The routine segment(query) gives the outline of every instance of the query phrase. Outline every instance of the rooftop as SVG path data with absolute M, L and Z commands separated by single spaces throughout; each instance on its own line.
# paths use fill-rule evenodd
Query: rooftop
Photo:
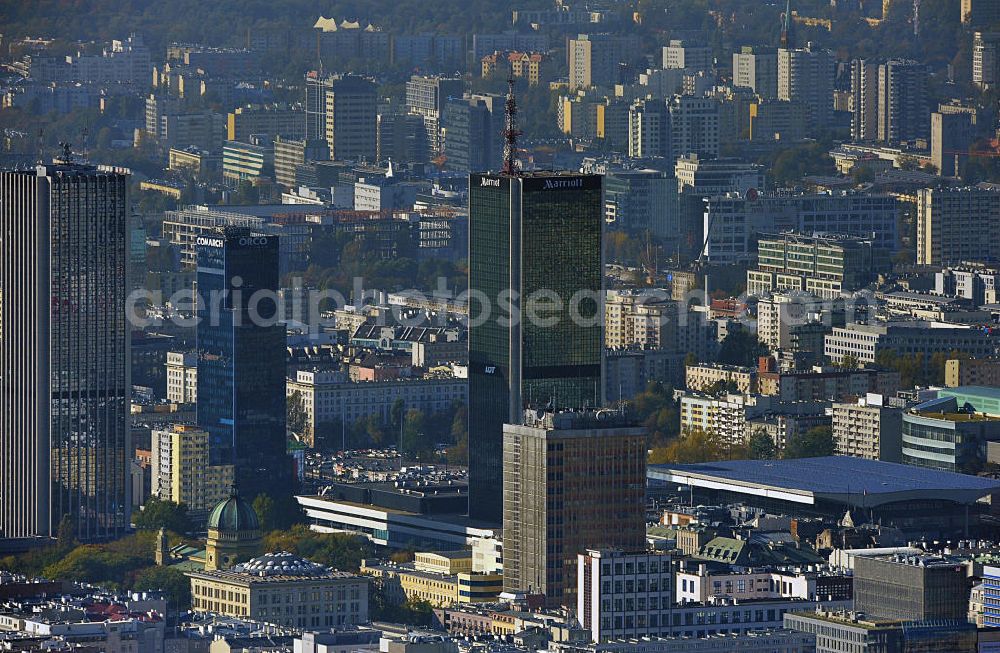
M 733 492 L 804 504 L 814 504 L 819 500 L 869 507 L 900 501 L 943 498 L 959 503 L 972 503 L 982 496 L 1000 488 L 1000 480 L 991 479 L 894 463 L 842 456 L 786 460 L 743 460 L 706 463 L 649 466 L 647 475 L 650 479 Z

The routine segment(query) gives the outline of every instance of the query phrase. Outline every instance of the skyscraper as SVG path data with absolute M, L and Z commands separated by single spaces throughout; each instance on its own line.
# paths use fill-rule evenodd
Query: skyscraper
M 330 159 L 351 161 L 358 160 L 375 161 L 377 146 L 377 115 L 376 88 L 372 81 L 363 77 L 347 75 L 334 81 L 326 92 L 325 117 L 326 138 L 329 148 Z
M 774 49 L 758 48 L 744 46 L 740 52 L 734 52 L 732 59 L 733 73 L 733 85 L 737 87 L 750 88 L 757 94 L 765 99 L 775 99 L 777 95 L 777 54 Z
M 62 517 L 70 515 L 80 540 L 108 539 L 122 534 L 129 524 L 129 452 L 130 341 L 125 312 L 129 258 L 129 223 L 127 171 L 71 163 L 68 155 L 59 163 L 0 174 L 0 415 L 0 541 L 56 535 Z
M 520 425 L 504 425 L 503 456 L 503 516 L 504 590 L 545 594 L 547 606 L 575 605 L 577 555 L 591 548 L 615 548 L 630 552 L 645 549 L 645 519 L 646 429 L 630 425 L 626 417 L 611 411 L 546 413 L 531 412 L 531 419 Z
M 499 522 L 501 515 L 503 423 L 519 423 L 525 405 L 576 407 L 601 405 L 603 339 L 603 282 L 601 249 L 604 206 L 601 176 L 551 172 L 508 174 L 472 174 L 470 182 L 470 316 L 483 318 L 470 326 L 470 516 Z
M 278 238 L 239 228 L 228 228 L 215 234 L 197 237 L 198 275 L 198 395 L 197 412 L 198 424 L 209 432 L 210 461 L 212 465 L 235 464 L 235 482 L 247 496 L 272 488 L 281 489 L 290 483 L 290 463 L 286 454 L 285 357 L 285 335 L 283 325 L 277 322 L 275 298 L 278 287 Z

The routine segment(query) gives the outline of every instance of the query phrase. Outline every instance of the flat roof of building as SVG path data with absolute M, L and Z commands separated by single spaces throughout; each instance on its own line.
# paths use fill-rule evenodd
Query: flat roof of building
M 986 478 L 894 463 L 842 456 L 831 456 L 786 460 L 744 460 L 672 465 L 650 465 L 647 472 L 650 479 L 708 489 L 721 490 L 779 500 L 812 505 L 821 500 L 861 507 L 870 507 L 902 501 L 940 499 L 969 504 L 989 493 L 1000 489 L 1000 481 Z

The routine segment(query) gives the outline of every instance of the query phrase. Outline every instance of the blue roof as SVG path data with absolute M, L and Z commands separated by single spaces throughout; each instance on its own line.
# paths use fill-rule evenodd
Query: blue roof
M 957 387 L 945 388 L 939 391 L 939 395 L 954 396 L 954 395 L 975 396 L 1000 400 L 1000 387 L 996 387 L 973 385 L 966 385 Z
M 905 493 L 912 496 L 927 493 L 929 498 L 941 498 L 942 493 L 955 493 L 947 498 L 960 501 L 1000 488 L 1000 481 L 986 478 L 895 463 L 842 456 L 825 457 L 783 460 L 742 460 L 705 463 L 649 466 L 648 475 L 651 479 L 680 482 L 689 477 L 711 482 L 722 481 L 731 489 L 730 483 L 743 487 L 751 494 L 758 488 L 769 488 L 807 495 L 839 495 L 843 497 L 856 497 L 865 495 L 878 504 L 878 495 Z

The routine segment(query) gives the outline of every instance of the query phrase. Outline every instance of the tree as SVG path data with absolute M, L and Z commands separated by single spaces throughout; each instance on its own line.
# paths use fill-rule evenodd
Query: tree
M 164 591 L 171 605 L 171 609 L 184 610 L 189 609 L 191 602 L 190 581 L 183 572 L 175 568 L 154 566 L 140 570 L 136 575 L 133 589 L 140 591 Z
M 768 460 L 777 458 L 777 449 L 773 439 L 764 429 L 758 429 L 752 433 L 749 439 L 748 446 L 748 454 L 751 459 L 762 460 Z
M 841 369 L 850 370 L 858 369 L 860 366 L 860 361 L 856 355 L 849 353 L 844 355 L 836 366 Z
M 253 501 L 252 506 L 257 516 L 262 531 L 266 532 L 274 529 L 275 509 L 275 502 L 268 494 L 263 493 L 256 496 Z
M 746 329 L 739 328 L 729 330 L 720 348 L 717 359 L 719 363 L 747 367 L 756 367 L 758 357 L 769 355 L 767 347 L 757 339 L 755 335 Z
M 375 551 L 371 543 L 364 537 L 339 533 L 315 533 L 304 524 L 296 524 L 286 530 L 272 531 L 264 535 L 262 541 L 262 549 L 268 551 L 287 551 L 315 562 L 344 571 L 357 572 L 362 559 L 372 557 Z
M 630 403 L 630 408 L 637 421 L 647 428 L 651 445 L 662 445 L 679 433 L 679 416 L 671 389 L 660 382 L 650 382 L 644 391 L 633 398 Z
M 403 453 L 418 460 L 426 461 L 433 457 L 434 447 L 433 435 L 429 431 L 426 415 L 421 411 L 414 408 L 406 412 L 403 429 Z
M 73 515 L 66 513 L 61 518 L 58 526 L 57 537 L 57 548 L 63 551 L 69 551 L 78 544 L 76 537 L 76 522 Z
M 152 498 L 146 502 L 141 511 L 134 515 L 133 522 L 138 530 L 158 530 L 162 528 L 179 533 L 186 533 L 192 530 L 187 507 L 183 502 L 179 504 L 169 500 L 163 500 L 156 498 Z
M 674 439 L 665 446 L 653 448 L 649 458 L 649 464 L 680 463 L 693 463 L 745 458 L 747 454 L 744 446 L 724 441 L 714 432 L 698 429 L 694 429 Z
M 836 449 L 831 426 L 817 426 L 803 433 L 794 434 L 787 440 L 783 455 L 787 459 L 829 456 L 833 455 Z

